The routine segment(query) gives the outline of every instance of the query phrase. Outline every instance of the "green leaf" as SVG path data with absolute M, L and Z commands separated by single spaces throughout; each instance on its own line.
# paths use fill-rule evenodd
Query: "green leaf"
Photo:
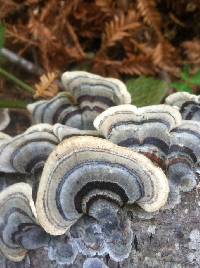
M 187 84 L 179 82 L 174 82 L 170 84 L 170 86 L 178 91 L 182 91 L 192 93 L 192 90 Z
M 26 107 L 28 103 L 24 101 L 19 100 L 7 99 L 2 99 L 4 100 L 0 100 L 0 108 L 7 108 L 22 109 L 26 109 Z
M 195 85 L 200 85 L 200 70 L 196 72 L 190 79 L 190 83 L 194 84 Z
M 4 69 L 0 67 L 0 76 L 2 76 L 6 78 L 8 80 L 12 81 L 14 84 L 19 86 L 19 88 L 23 90 L 33 94 L 35 92 L 33 88 L 28 84 L 19 79 L 12 74 L 8 72 Z
M 189 65 L 184 65 L 183 69 L 180 75 L 183 80 L 188 81 L 190 78 L 189 69 Z
M 132 103 L 137 106 L 144 106 L 156 104 L 159 104 L 165 96 L 167 91 L 168 85 L 166 82 L 147 77 L 142 76 L 134 80 L 133 78 L 132 78 L 128 80 L 126 84 L 129 91 L 132 97 Z
M 0 49 L 3 48 L 4 44 L 5 29 L 4 25 L 2 24 L 0 24 Z

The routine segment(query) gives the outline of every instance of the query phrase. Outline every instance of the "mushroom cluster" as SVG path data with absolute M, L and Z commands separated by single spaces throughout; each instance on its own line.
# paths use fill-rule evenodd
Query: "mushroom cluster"
M 129 256 L 132 247 L 133 237 L 132 221 L 129 216 L 130 211 L 139 218 L 138 210 L 145 214 L 149 214 L 174 207 L 180 198 L 182 191 L 189 191 L 194 188 L 198 180 L 200 157 L 199 141 L 200 137 L 200 122 L 187 119 L 176 102 L 166 100 L 166 104 L 156 105 L 138 108 L 130 104 L 130 96 L 124 84 L 116 79 L 104 78 L 84 72 L 68 72 L 63 75 L 63 83 L 73 96 L 75 103 L 73 104 L 66 93 L 61 93 L 50 101 L 40 101 L 28 106 L 32 114 L 34 125 L 21 134 L 13 137 L 0 133 L 0 216 L 0 250 L 5 257 L 14 262 L 20 262 L 30 250 L 42 248 L 48 249 L 48 258 L 58 264 L 72 265 L 79 254 L 85 257 L 84 268 L 100 267 L 104 268 L 108 267 L 103 261 L 104 256 L 109 256 L 114 262 L 121 262 Z M 197 118 L 196 109 L 191 108 L 190 113 L 194 113 L 191 118 Z
M 31 114 L 33 123 L 47 123 L 52 124 L 59 123 L 80 129 L 94 129 L 93 124 L 95 117 L 109 107 L 122 104 L 131 104 L 131 97 L 126 88 L 125 84 L 118 79 L 110 78 L 106 78 L 82 71 L 72 71 L 70 72 L 65 72 L 62 76 L 62 82 L 65 89 L 65 92 L 60 93 L 55 97 L 49 101 L 43 100 L 28 105 L 27 107 Z
M 173 94 L 172 94 L 166 98 L 165 102 L 170 105 L 172 106 L 176 106 L 179 110 L 184 120 L 189 120 L 200 121 L 200 97 L 186 92 L 178 92 Z

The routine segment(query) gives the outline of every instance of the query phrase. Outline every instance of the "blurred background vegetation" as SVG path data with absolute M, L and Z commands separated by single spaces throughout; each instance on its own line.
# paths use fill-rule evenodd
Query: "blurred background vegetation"
M 6 0 L 0 0 L 0 87 L 1 107 L 13 107 L 24 108 L 26 104 L 34 98 L 50 98 L 62 89 L 58 78 L 62 72 L 68 70 L 85 70 L 105 76 L 116 77 L 125 81 L 133 97 L 133 103 L 139 106 L 160 103 L 166 95 L 176 90 L 191 92 L 198 94 L 200 90 L 200 1 L 196 0 L 107 0 Z

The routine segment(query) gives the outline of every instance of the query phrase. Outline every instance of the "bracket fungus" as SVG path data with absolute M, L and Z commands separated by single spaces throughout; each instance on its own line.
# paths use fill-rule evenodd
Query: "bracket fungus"
M 184 120 L 191 120 L 200 121 L 200 97 L 196 95 L 191 94 L 186 92 L 178 92 L 168 96 L 165 100 L 166 104 L 177 107 L 179 110 Z
M 113 144 L 108 141 L 94 137 L 74 137 L 61 142 L 50 155 L 44 167 L 39 186 L 36 203 L 36 208 L 39 222 L 47 232 L 53 235 L 59 235 L 63 234 L 85 213 L 90 215 L 90 208 L 100 199 L 107 199 L 116 204 L 120 207 L 126 204 L 134 204 L 135 202 L 146 211 L 156 211 L 165 204 L 168 194 L 168 183 L 166 178 L 161 169 L 153 165 L 149 159 L 139 154 Z
M 183 120 L 182 123 L 171 131 L 171 140 L 169 152 L 167 159 L 167 175 L 171 182 L 173 183 L 183 191 L 190 191 L 196 184 L 198 178 L 197 174 L 199 170 L 200 156 L 200 122 L 195 121 L 191 120 Z
M 161 167 L 169 180 L 170 188 L 170 192 L 168 202 L 168 208 L 173 207 L 180 199 L 180 191 L 189 191 L 195 187 L 198 178 L 197 173 L 199 170 L 199 160 L 200 152 L 199 148 L 200 126 L 199 122 L 191 120 L 182 120 L 181 115 L 177 109 L 168 105 L 157 105 L 140 108 L 130 105 L 120 105 L 122 106 L 111 107 L 98 116 L 94 121 L 94 125 L 101 135 L 112 142 L 121 146 L 126 147 L 139 152 L 150 158 L 153 162 Z
M 94 130 L 82 130 L 74 128 L 59 124 L 52 125 L 43 123 L 45 124 L 37 124 L 30 127 L 23 133 L 18 135 L 14 137 L 10 137 L 2 132 L 0 132 L 0 172 L 11 173 L 18 173 L 23 174 L 30 173 L 34 173 L 36 169 L 42 168 L 47 158 L 53 149 L 63 140 L 70 137 L 75 136 L 83 136 L 87 135 L 94 136 L 99 136 L 98 132 Z
M 35 249 L 40 247 L 47 243 L 48 239 L 48 235 L 37 225 L 36 218 L 36 214 L 34 204 L 32 198 L 32 189 L 28 184 L 24 183 L 16 183 L 3 190 L 0 194 L 0 251 L 9 259 L 15 262 L 19 262 L 26 256 L 27 250 L 31 249 Z
M 60 265 L 73 265 L 79 253 L 83 255 L 85 260 L 83 267 L 88 268 L 97 267 L 106 268 L 107 266 L 100 258 L 109 256 L 113 262 L 120 262 L 127 258 L 131 251 L 134 236 L 129 211 L 133 214 L 135 218 L 140 218 L 140 213 L 149 214 L 155 213 L 161 209 L 172 208 L 180 196 L 180 191 L 190 191 L 196 185 L 200 171 L 200 128 L 199 97 L 186 93 L 174 93 L 165 100 L 167 104 L 147 106 L 140 109 L 130 104 L 131 99 L 125 85 L 117 79 L 107 78 L 85 72 L 65 72 L 62 77 L 62 82 L 67 92 L 60 93 L 51 100 L 38 101 L 28 106 L 35 124 L 20 135 L 12 137 L 0 132 L 0 175 L 2 179 L 0 186 L 0 250 L 10 261 L 19 262 L 24 258 L 28 250 L 33 250 L 42 247 L 47 249 L 49 259 Z M 13 182 L 7 181 L 8 177 L 15 176 Z M 24 182 L 17 182 L 19 175 Z M 69 96 L 69 91 L 74 101 Z
M 98 131 L 94 130 L 82 130 L 75 128 L 74 128 L 64 125 L 58 123 L 53 126 L 53 131 L 56 136 L 59 140 L 60 142 L 67 138 L 73 137 L 76 136 L 99 136 L 99 135 Z
M 100 114 L 94 121 L 94 125 L 101 135 L 114 143 L 124 147 L 128 147 L 134 150 L 142 153 L 163 168 L 165 165 L 165 160 L 168 153 L 170 142 L 170 131 L 175 127 L 181 123 L 181 115 L 176 109 L 168 105 L 156 105 L 139 108 L 132 105 L 119 105 L 121 106 L 112 107 Z
M 74 103 L 70 102 L 69 94 L 66 92 L 59 93 L 56 97 L 48 101 L 44 100 L 35 102 L 26 106 L 31 113 L 33 119 L 33 123 L 47 123 L 51 124 L 60 123 L 76 128 L 83 129 L 93 129 L 93 120 L 97 115 L 108 108 L 108 107 L 123 104 L 127 104 L 131 102 L 131 98 L 124 83 L 117 79 L 111 78 L 106 78 L 83 71 L 73 71 L 69 72 L 65 72 L 62 76 L 62 82 L 65 88 L 72 96 Z
M 65 120 L 67 120 L 67 116 L 65 119 L 66 112 L 67 110 L 68 114 L 68 118 L 69 122 L 68 122 L 70 126 L 75 127 L 79 126 L 81 122 L 79 121 L 81 120 L 80 115 L 77 110 L 77 107 L 73 106 L 69 99 L 69 94 L 66 92 L 60 92 L 62 93 L 58 93 L 55 97 L 50 100 L 41 100 L 27 105 L 27 108 L 31 114 L 33 123 L 35 124 L 44 123 L 52 124 L 59 123 L 65 123 Z
M 0 131 L 4 130 L 8 125 L 10 122 L 10 118 L 9 114 L 8 109 L 0 109 Z
M 53 133 L 52 126 L 45 124 L 39 124 L 30 128 L 22 134 L 16 136 L 3 143 L 0 147 L 0 172 L 11 173 L 17 173 L 17 172 L 22 174 L 26 173 L 30 173 L 34 171 L 34 169 L 42 165 L 50 153 L 53 149 L 59 142 L 57 137 Z

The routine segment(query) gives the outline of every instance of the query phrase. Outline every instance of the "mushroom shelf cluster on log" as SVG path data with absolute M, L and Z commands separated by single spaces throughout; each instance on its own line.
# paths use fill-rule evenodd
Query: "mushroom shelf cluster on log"
M 35 250 L 41 248 L 47 249 L 49 259 L 59 264 L 71 265 L 75 262 L 78 255 L 85 256 L 84 268 L 97 267 L 108 268 L 102 259 L 109 255 L 114 262 L 121 262 L 130 255 L 133 239 L 132 223 L 127 211 L 130 211 L 139 218 L 138 210 L 145 214 L 149 214 L 171 208 L 175 206 L 183 191 L 189 191 L 194 188 L 198 180 L 200 153 L 199 141 L 200 137 L 200 118 L 198 97 L 189 94 L 179 93 L 173 94 L 166 99 L 166 104 L 156 105 L 138 108 L 130 104 L 131 100 L 130 95 L 122 82 L 116 79 L 106 78 L 84 72 L 67 72 L 61 77 L 67 92 L 60 93 L 50 101 L 41 101 L 28 105 L 28 109 L 31 113 L 34 125 L 27 129 L 24 133 L 12 137 L 0 132 L 0 251 L 5 257 L 14 262 L 20 262 L 28 254 L 29 250 Z M 11 181 L 12 175 L 16 178 Z

